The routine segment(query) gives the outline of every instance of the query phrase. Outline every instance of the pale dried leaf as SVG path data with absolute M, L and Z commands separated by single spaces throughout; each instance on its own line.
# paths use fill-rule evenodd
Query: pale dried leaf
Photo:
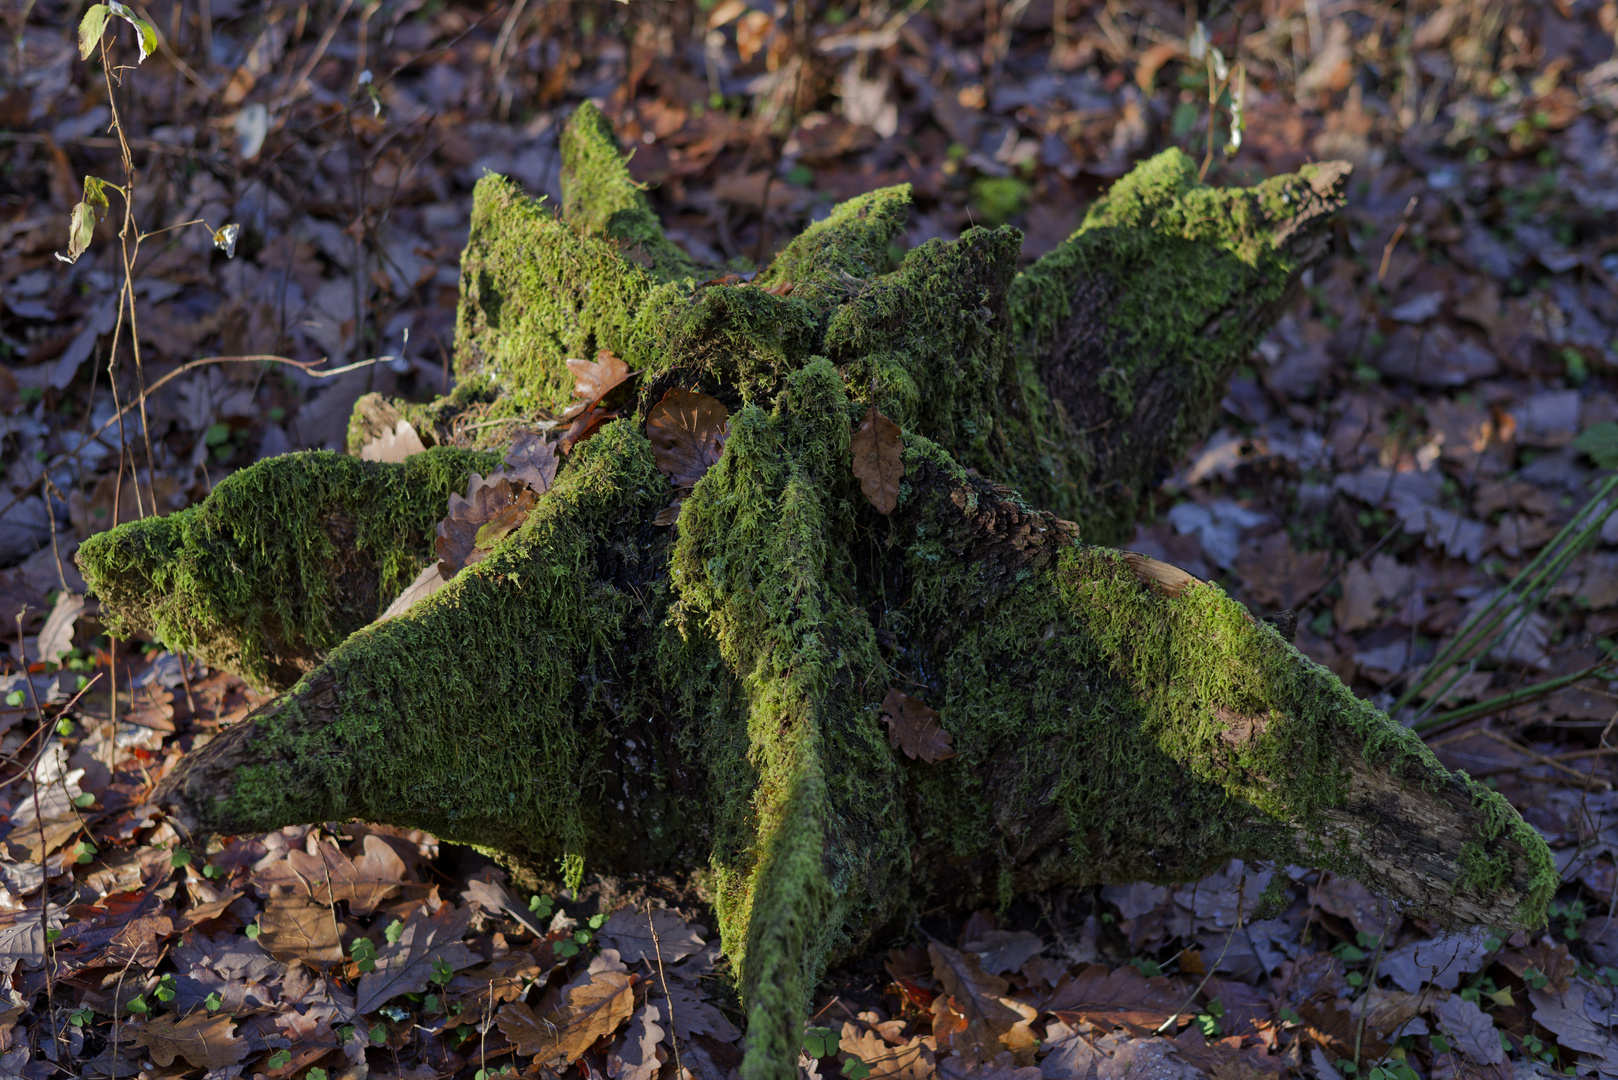
M 285 963 L 300 961 L 316 966 L 332 965 L 342 961 L 342 952 L 336 918 L 329 906 L 314 902 L 306 896 L 293 895 L 267 898 L 259 923 L 261 930 L 258 941 L 266 952 Z
M 418 433 L 408 420 L 401 418 L 393 429 L 385 432 L 362 447 L 359 455 L 362 460 L 384 463 L 398 463 L 415 454 L 425 452 L 426 448 Z
M 658 1022 L 661 1016 L 659 1005 L 648 1001 L 635 1013 L 629 1026 L 609 1050 L 607 1056 L 607 1074 L 615 1080 L 652 1080 L 660 1067 L 656 1049 L 658 1043 L 664 1038 L 665 1030 Z
M 392 601 L 384 612 L 376 620 L 382 622 L 405 614 L 419 601 L 433 594 L 447 582 L 434 561 L 428 564 L 402 593 Z
M 625 963 L 633 965 L 645 961 L 653 963 L 673 963 L 697 952 L 706 944 L 685 920 L 676 913 L 665 909 L 654 909 L 650 914 L 630 906 L 615 911 L 598 932 L 599 940 L 617 950 Z
M 920 1037 L 912 1038 L 895 1047 L 874 1033 L 860 1031 L 853 1023 L 844 1022 L 838 1049 L 861 1060 L 870 1070 L 873 1080 L 929 1080 L 934 1074 L 934 1055 Z
M 82 595 L 63 591 L 58 596 L 37 638 L 37 654 L 39 659 L 48 663 L 60 663 L 62 656 L 71 650 L 77 618 L 84 608 L 86 598 Z
M 504 913 L 515 919 L 536 936 L 543 937 L 548 931 L 548 927 L 540 922 L 533 912 L 499 882 L 473 879 L 461 895 L 464 900 L 492 913 Z
M 667 1000 L 665 1027 L 670 1031 L 664 1041 L 672 1043 L 674 1038 L 685 1041 L 699 1034 L 711 1035 L 723 1042 L 733 1042 L 741 1037 L 741 1032 L 713 1005 L 699 996 L 696 990 L 675 981 L 669 981 L 667 998 L 661 993 L 661 981 L 653 983 L 653 1000 Z
M 362 855 L 351 862 L 332 842 L 322 842 L 317 847 L 318 855 L 296 850 L 290 851 L 285 859 L 270 864 L 255 875 L 255 885 L 265 893 L 273 886 L 280 886 L 295 895 L 301 894 L 323 905 L 329 904 L 333 899 L 347 901 L 353 914 L 369 914 L 381 902 L 398 891 L 407 875 L 404 863 L 384 839 L 368 834 L 362 842 Z
M 517 435 L 504 458 L 505 469 L 503 475 L 525 483 L 537 493 L 545 493 L 554 481 L 559 465 L 555 442 L 546 439 L 541 432 L 526 431 Z
M 1176 566 L 1133 552 L 1121 552 L 1124 560 L 1142 582 L 1151 586 L 1162 595 L 1172 598 L 1177 597 L 1193 584 L 1200 580 Z
M 965 950 L 977 954 L 984 970 L 992 975 L 1021 970 L 1026 962 L 1043 950 L 1043 941 L 1038 935 L 1025 931 L 992 930 L 984 933 L 978 940 L 964 944 Z
M 211 1016 L 203 1012 L 198 1012 L 177 1021 L 171 1016 L 153 1017 L 140 1026 L 131 1026 L 127 1029 L 136 1044 L 146 1048 L 159 1066 L 166 1067 L 173 1065 L 176 1057 L 181 1057 L 194 1068 L 212 1070 L 225 1069 L 243 1060 L 251 1050 L 248 1040 L 235 1038 L 232 1034 L 232 1018 L 224 1015 Z
M 1010 984 L 1000 977 L 986 973 L 975 955 L 954 950 L 933 941 L 928 948 L 934 976 L 966 1022 L 965 1028 L 950 1043 L 958 1049 L 975 1051 L 985 1061 L 1006 1047 L 1019 1048 L 1031 1039 L 1026 1025 L 1039 1014 L 1036 1009 L 1007 996 Z
M 541 1018 L 525 1004 L 516 1002 L 503 1006 L 495 1018 L 501 1030 L 513 1044 L 519 1054 L 536 1058 L 542 1065 L 555 1067 L 573 1064 L 598 1039 L 613 1032 L 630 1017 L 633 1009 L 633 978 L 625 972 L 606 971 L 595 974 L 587 984 L 570 987 L 562 1004 Z
M 880 514 L 888 515 L 895 509 L 904 472 L 902 458 L 903 446 L 901 428 L 871 405 L 852 437 L 850 445 L 854 476 L 861 481 L 861 490 Z
M 1044 1006 L 1045 1010 L 1057 1013 L 1064 1022 L 1072 1024 L 1085 1020 L 1104 1030 L 1119 1025 L 1141 1036 L 1157 1030 L 1185 1004 L 1184 998 L 1161 975 L 1148 979 L 1131 966 L 1109 971 L 1104 965 L 1093 964 L 1060 985 Z
M 566 364 L 575 377 L 574 396 L 585 401 L 597 399 L 627 378 L 630 373 L 626 363 L 608 349 L 598 350 L 597 359 L 594 363 L 583 359 L 567 359 Z

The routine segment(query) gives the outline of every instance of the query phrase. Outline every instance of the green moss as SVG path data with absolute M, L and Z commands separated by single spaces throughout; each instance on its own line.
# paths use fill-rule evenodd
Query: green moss
M 1043 504 L 1084 524 L 1087 538 L 1113 543 L 1127 535 L 1164 469 L 1209 429 L 1230 373 L 1250 355 L 1303 256 L 1289 245 L 1291 233 L 1281 224 L 1316 195 L 1309 185 L 1315 166 L 1242 190 L 1200 185 L 1194 162 L 1179 150 L 1167 150 L 1132 170 L 1092 206 L 1078 232 L 1034 264 L 1012 284 L 1010 300 L 1015 382 L 1043 381 L 1068 416 L 1067 471 L 1052 481 L 1063 489 L 1047 500 L 1041 487 L 1026 490 Z M 1116 444 L 1133 417 L 1140 430 L 1133 446 Z M 1137 404 L 1155 394 L 1147 417 L 1136 417 Z M 1171 402 L 1160 400 L 1164 387 L 1175 388 Z M 1240 309 L 1246 319 L 1221 314 Z
M 337 686 L 340 715 L 331 723 L 292 704 L 262 722 L 254 740 L 260 763 L 244 769 L 234 790 L 220 793 L 214 815 L 250 832 L 314 812 L 320 819 L 388 821 L 426 829 L 444 838 L 490 846 L 539 865 L 608 859 L 660 828 L 669 859 L 689 858 L 688 821 L 658 820 L 655 791 L 631 814 L 619 815 L 601 785 L 602 761 L 625 717 L 636 717 L 655 696 L 624 639 L 640 622 L 641 605 L 632 590 L 607 584 L 622 553 L 621 521 L 648 520 L 666 500 L 666 486 L 643 435 L 623 422 L 609 425 L 576 452 L 568 467 L 515 534 L 404 616 L 361 629 L 331 653 L 322 669 L 295 687 L 293 695 L 323 702 L 322 686 Z
M 850 289 L 885 272 L 889 248 L 903 232 L 911 201 L 910 184 L 879 189 L 839 204 L 826 218 L 812 224 L 788 244 L 759 279 L 762 286 L 791 285 L 795 293 L 824 295 L 842 299 Z
M 561 135 L 561 178 L 564 220 L 582 234 L 613 239 L 631 260 L 649 269 L 653 278 L 659 282 L 707 276 L 694 260 L 665 237 L 661 224 L 640 187 L 631 177 L 606 117 L 593 102 L 587 101 L 579 106 Z
M 494 468 L 497 457 L 437 448 L 395 464 L 383 465 L 325 452 L 307 452 L 270 459 L 224 478 L 203 504 L 160 518 L 147 518 L 89 538 L 77 558 L 90 587 L 102 601 L 109 627 L 121 635 L 155 637 L 168 647 L 241 674 L 260 687 L 285 687 L 361 626 L 373 620 L 430 559 L 434 530 L 452 491 L 464 491 L 469 472 Z
M 747 756 L 712 764 L 716 791 L 725 792 L 725 777 L 755 777 L 747 807 L 736 807 L 716 820 L 715 903 L 726 953 L 737 967 L 749 1021 L 743 1077 L 779 1077 L 782 1063 L 793 1061 L 810 991 L 831 957 L 848 949 L 853 935 L 878 923 L 904 895 L 907 839 L 898 815 L 897 772 L 875 719 L 884 681 L 874 636 L 852 589 L 849 438 L 851 425 L 843 383 L 830 363 L 817 359 L 792 375 L 772 414 L 751 406 L 734 415 L 724 458 L 700 481 L 682 513 L 671 576 L 680 597 L 679 622 L 710 635 L 747 696 L 746 745 L 719 737 L 713 744 Z

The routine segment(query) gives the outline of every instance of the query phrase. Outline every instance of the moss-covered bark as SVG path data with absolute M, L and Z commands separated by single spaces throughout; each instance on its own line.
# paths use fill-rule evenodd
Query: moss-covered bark
M 790 1077 L 807 995 L 828 962 L 930 897 L 993 902 L 1056 884 L 1193 878 L 1233 856 L 1319 865 L 1353 876 L 1440 921 L 1537 925 L 1556 880 L 1544 843 L 1495 795 L 1444 770 L 1423 746 L 1210 584 L 1161 593 L 1118 552 L 1079 540 L 1120 536 L 1160 467 L 1206 427 L 1224 380 L 1320 242 L 1344 174 L 1329 165 L 1240 192 L 1203 188 L 1177 152 L 1146 162 L 1095 207 L 1076 236 L 1019 276 L 1016 230 L 981 230 L 920 247 L 883 273 L 909 194 L 899 187 L 862 196 L 801 235 L 755 283 L 712 283 L 663 238 L 593 109 L 584 107 L 566 135 L 561 219 L 498 177 L 480 182 L 463 279 L 456 393 L 429 406 L 397 406 L 437 443 L 498 442 L 498 425 L 466 426 L 467 415 L 546 419 L 571 396 L 565 359 L 610 347 L 641 372 L 638 405 L 574 450 L 524 526 L 408 615 L 359 629 L 429 555 L 428 531 L 449 490 L 486 457 L 444 447 L 395 467 L 318 454 L 268 461 L 232 477 L 199 509 L 95 537 L 80 549 L 86 576 L 122 623 L 292 690 L 183 760 L 157 796 L 193 829 L 236 833 L 349 816 L 427 828 L 565 875 L 707 866 L 722 936 L 748 1009 L 747 1080 Z M 733 409 L 723 456 L 694 487 L 673 530 L 652 522 L 671 494 L 642 429 L 645 410 L 671 386 L 716 394 Z M 851 474 L 850 431 L 871 402 L 903 425 L 905 479 L 892 515 L 878 515 Z M 934 765 L 905 759 L 887 746 L 878 705 L 893 686 L 938 708 L 959 756 Z M 393 407 L 369 402 L 356 432 Z

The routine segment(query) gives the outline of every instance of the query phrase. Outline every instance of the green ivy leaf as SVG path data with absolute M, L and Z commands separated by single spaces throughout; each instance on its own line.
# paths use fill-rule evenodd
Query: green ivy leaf
M 95 50 L 104 32 L 111 13 L 110 8 L 102 3 L 89 7 L 81 21 L 79 29 L 79 50 L 81 58 L 87 60 Z

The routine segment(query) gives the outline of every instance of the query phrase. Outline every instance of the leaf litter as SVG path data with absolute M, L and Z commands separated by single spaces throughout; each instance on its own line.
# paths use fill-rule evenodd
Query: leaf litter
M 357 1061 L 434 1076 L 524 1067 L 487 1015 L 519 1001 L 547 1016 L 599 946 L 625 965 L 635 1012 L 572 1066 L 583 1076 L 672 1075 L 677 1040 L 688 1063 L 723 1080 L 729 1000 L 712 995 L 712 947 L 684 916 L 658 908 L 666 997 L 634 939 L 638 907 L 615 913 L 575 906 L 584 922 L 554 930 L 501 883 L 423 986 L 355 1018 L 358 936 L 394 961 L 406 928 L 447 906 L 433 896 L 427 836 L 236 838 L 185 863 L 172 829 L 140 805 L 181 743 L 222 729 L 260 702 L 239 682 L 99 632 L 93 600 L 69 616 L 75 541 L 117 520 L 180 508 L 234 469 L 281 450 L 341 446 L 350 404 L 374 388 L 416 400 L 449 388 L 440 359 L 407 354 L 348 388 L 261 377 L 254 365 L 229 365 L 144 402 L 143 430 L 81 438 L 114 404 L 87 361 L 109 340 L 117 278 L 99 260 L 100 189 L 73 181 L 107 171 L 92 80 L 30 67 L 4 113 L 19 142 L 16 205 L 0 215 L 0 374 L 8 463 L 0 498 L 0 601 L 23 618 L 0 713 L 5 753 L 50 746 L 0 794 L 11 830 L 0 854 L 0 1069 L 43 1078 L 52 1030 L 90 1073 L 337 1076 Z M 1231 386 L 1216 430 L 1129 545 L 1153 588 L 1218 584 L 1262 613 L 1297 608 L 1297 646 L 1369 696 L 1395 692 L 1543 548 L 1615 463 L 1613 181 L 1618 165 L 1605 132 L 1617 111 L 1609 26 L 1601 4 L 1514 5 L 1507 19 L 1468 1 L 1433 7 L 1282 4 L 1240 46 L 1212 14 L 1205 38 L 1254 72 L 1241 152 L 1211 169 L 1222 183 L 1288 171 L 1305 157 L 1350 157 L 1361 182 L 1345 215 L 1344 251 L 1320 267 Z M 258 199 L 262 247 L 213 275 L 165 255 L 135 281 L 148 379 L 198 355 L 284 351 L 304 359 L 343 355 L 409 321 L 418 341 L 453 337 L 456 263 L 472 183 L 486 167 L 558 198 L 552 165 L 557 117 L 608 79 L 628 91 L 619 135 L 639 147 L 632 166 L 692 255 L 717 265 L 743 250 L 767 252 L 821 206 L 886 182 L 914 184 L 918 209 L 900 248 L 956 233 L 992 210 L 994 180 L 1031 255 L 1076 226 L 1083 204 L 1135 157 L 1210 135 L 1183 82 L 1199 74 L 1182 5 L 1069 4 L 1061 31 L 1041 6 L 928 5 L 891 30 L 881 5 L 839 25 L 810 14 L 815 108 L 788 115 L 781 167 L 754 202 L 729 202 L 728 236 L 706 208 L 756 156 L 752 120 L 690 105 L 716 77 L 761 111 L 799 62 L 793 23 L 757 5 L 716 4 L 703 31 L 718 35 L 695 59 L 648 21 L 644 38 L 607 21 L 514 30 L 513 55 L 560 55 L 543 73 L 516 67 L 536 110 L 529 129 L 493 113 L 503 93 L 484 93 L 483 14 L 455 2 L 391 21 L 362 43 L 357 20 L 335 20 L 330 46 L 404 65 L 352 153 L 320 122 L 321 95 L 290 96 L 268 74 L 304 61 L 324 39 L 289 37 L 271 13 L 227 16 L 243 54 L 183 19 L 168 45 L 202 77 L 179 79 L 171 107 L 126 116 L 139 138 L 170 145 L 186 128 L 235 132 L 243 160 L 269 155 L 311 196 L 297 205 L 258 195 L 233 167 L 169 180 L 185 206 Z M 925 950 L 864 1000 L 816 1002 L 833 1020 L 811 1074 L 1230 1077 L 1280 1073 L 1406 1080 L 1549 1070 L 1618 1071 L 1610 1020 L 1618 952 L 1608 944 L 1605 912 L 1618 881 L 1611 758 L 1600 736 L 1615 710 L 1610 670 L 1598 666 L 1618 625 L 1605 551 L 1590 549 L 1543 596 L 1519 599 L 1534 609 L 1532 648 L 1510 644 L 1452 659 L 1442 710 L 1593 668 L 1602 676 L 1440 729 L 1430 741 L 1444 762 L 1485 779 L 1522 809 L 1559 852 L 1567 874 L 1548 932 L 1499 942 L 1382 914 L 1335 878 L 1288 881 L 1289 907 L 1256 922 L 1228 873 L 1180 889 L 1105 889 L 951 939 L 1006 1001 L 1039 1010 L 1034 1053 L 973 1043 L 961 1033 L 980 1020 L 933 971 Z M 513 437 L 505 471 L 490 478 L 540 497 L 577 443 L 625 412 L 634 374 L 607 349 L 574 364 L 575 400 L 554 429 Z M 29 58 L 78 54 L 74 24 L 42 6 L 18 29 Z M 897 498 L 892 437 L 855 476 L 878 511 Z M 393 427 L 380 461 L 441 441 L 440 432 Z M 399 876 L 344 869 L 386 844 L 405 865 Z M 341 160 L 369 162 L 364 207 L 351 207 Z M 1073 999 L 1071 1025 L 1047 1006 L 1087 987 L 1116 987 L 1112 1002 Z M 40 270 L 71 227 L 77 267 Z M 78 680 L 120 671 L 112 708 Z M 418 160 L 389 148 L 402 131 L 439 147 Z M 56 1021 L 46 1022 L 43 969 L 59 974 Z M 883 133 L 902 120 L 908 155 L 886 154 Z M 1618 545 L 1610 508 L 1592 544 Z M 575 938 L 594 913 L 610 916 L 589 943 Z M 497 521 L 483 540 L 507 537 L 520 515 Z

